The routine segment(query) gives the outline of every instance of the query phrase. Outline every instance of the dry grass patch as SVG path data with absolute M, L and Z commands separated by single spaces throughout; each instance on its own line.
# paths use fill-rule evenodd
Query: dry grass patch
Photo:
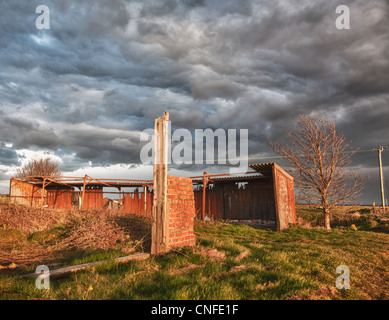
M 99 218 L 93 218 L 95 219 L 90 219 L 83 223 L 76 224 L 70 231 L 68 236 L 62 240 L 59 244 L 55 246 L 56 250 L 84 249 L 91 248 L 107 250 L 126 240 L 126 236 L 124 228 L 119 226 L 115 221 L 103 220 Z
M 338 296 L 340 292 L 339 290 L 334 287 L 326 286 L 325 286 L 315 290 L 314 290 L 305 294 L 301 294 L 295 295 L 289 298 L 289 300 L 332 300 Z
M 118 250 L 125 255 L 138 250 L 144 250 L 145 242 L 150 242 L 148 236 L 150 232 L 149 224 L 143 219 L 114 210 L 106 210 L 64 211 L 47 208 L 34 208 L 3 201 L 0 205 L 0 266 L 5 266 L 13 263 L 19 266 L 28 266 L 42 262 L 47 263 L 60 259 L 66 256 L 73 256 L 76 251 L 84 256 L 83 252 L 94 250 L 101 252 L 106 252 L 111 249 Z
M 181 268 L 175 268 L 168 271 L 168 274 L 171 275 L 178 275 L 186 273 L 191 270 L 203 267 L 205 266 L 203 265 L 189 264 L 188 266 Z
M 249 256 L 250 252 L 249 250 L 245 250 L 243 251 L 239 254 L 239 255 L 235 257 L 235 261 L 239 261 Z
M 247 269 L 249 267 L 246 265 L 238 265 L 240 266 L 235 266 L 230 269 L 230 272 L 239 272 Z
M 202 253 L 204 254 L 211 259 L 218 260 L 224 260 L 226 257 L 225 253 L 216 249 L 209 249 L 211 250 L 207 250 L 204 252 Z

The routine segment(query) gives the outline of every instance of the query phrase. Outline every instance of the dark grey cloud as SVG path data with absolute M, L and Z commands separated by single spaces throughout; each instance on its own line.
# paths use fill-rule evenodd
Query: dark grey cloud
M 20 163 L 17 154 L 13 149 L 1 147 L 0 150 L 0 163 L 4 165 L 20 165 Z
M 62 167 L 70 171 L 84 166 L 90 161 L 95 165 L 126 163 L 139 163 L 139 135 L 142 130 L 153 127 L 155 118 L 168 109 L 173 128 L 224 128 L 249 129 L 249 152 L 251 156 L 274 157 L 267 141 L 285 138 L 285 130 L 293 128 L 294 120 L 298 114 L 314 114 L 334 120 L 338 128 L 357 147 L 367 150 L 379 145 L 388 145 L 389 93 L 389 2 L 382 0 L 373 1 L 243 0 L 216 1 L 206 0 L 89 1 L 75 2 L 60 0 L 48 2 L 51 15 L 51 30 L 35 29 L 35 9 L 42 1 L 1 1 L 0 40 L 0 138 L 3 143 L 0 154 L 0 166 L 19 165 L 20 149 L 41 150 L 55 153 L 63 159 Z M 353 157 L 353 165 L 363 172 L 372 173 L 377 165 L 375 152 L 363 151 Z M 342 4 L 349 5 L 351 12 L 351 30 L 339 30 L 335 28 L 336 7 Z M 377 177 L 371 174 L 365 199 L 377 199 L 373 197 Z

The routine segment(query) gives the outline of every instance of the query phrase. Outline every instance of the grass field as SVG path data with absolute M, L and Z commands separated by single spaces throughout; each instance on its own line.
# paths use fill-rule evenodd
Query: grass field
M 1 299 L 162 299 L 207 299 L 233 300 L 272 299 L 279 300 L 298 299 L 389 299 L 389 274 L 387 268 L 389 260 L 389 228 L 378 222 L 379 216 L 364 208 L 340 208 L 333 217 L 333 229 L 328 232 L 319 227 L 321 216 L 316 209 L 298 206 L 299 225 L 293 226 L 282 233 L 219 221 L 203 222 L 195 221 L 196 246 L 172 251 L 162 256 L 152 256 L 146 260 L 123 263 L 110 262 L 59 278 L 50 278 L 50 290 L 35 288 L 35 279 L 18 277 L 23 274 L 34 272 L 37 265 L 44 263 L 54 268 L 127 255 L 136 252 L 149 250 L 149 221 L 132 215 L 122 215 L 111 212 L 98 219 L 94 218 L 97 213 L 67 213 L 46 209 L 33 209 L 2 203 L 0 214 L 0 295 Z M 337 290 L 334 284 L 338 275 L 335 270 L 338 265 L 347 265 L 350 271 L 350 290 Z M 41 228 L 40 219 L 46 223 Z

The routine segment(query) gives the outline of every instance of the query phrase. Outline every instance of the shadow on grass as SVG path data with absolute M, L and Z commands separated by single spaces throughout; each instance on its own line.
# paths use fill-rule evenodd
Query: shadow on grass
M 385 233 L 389 234 L 389 226 L 387 223 L 386 225 L 378 226 L 371 229 L 368 231 L 371 231 L 379 233 Z
M 151 219 L 146 217 L 136 216 L 138 215 L 130 214 L 132 215 L 120 216 L 114 217 L 114 221 L 120 226 L 124 228 L 128 233 L 132 242 L 136 243 L 141 243 L 140 246 L 144 252 L 151 252 Z

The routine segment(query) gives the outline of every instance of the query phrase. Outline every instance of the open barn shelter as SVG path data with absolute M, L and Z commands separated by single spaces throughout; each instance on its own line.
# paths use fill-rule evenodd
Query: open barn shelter
M 292 223 L 296 223 L 294 188 L 294 178 L 275 163 L 265 163 L 263 164 L 255 164 L 248 166 L 255 171 L 238 175 L 224 174 L 212 175 L 205 172 L 203 176 L 193 177 L 196 210 L 198 217 L 204 219 L 206 215 L 210 218 L 228 220 L 235 222 L 247 223 L 268 226 L 276 226 L 279 231 L 287 227 Z
M 67 210 L 74 209 L 91 209 L 122 208 L 124 212 L 141 214 L 151 216 L 152 204 L 152 191 L 153 181 L 147 180 L 113 179 L 95 179 L 87 175 L 83 177 L 77 177 L 57 176 L 59 177 L 45 176 L 19 177 L 10 179 L 10 202 L 40 207 L 48 207 Z
M 221 174 L 213 175 L 205 172 L 203 176 L 192 177 L 188 178 L 192 182 L 195 211 L 198 218 L 204 220 L 205 216 L 215 219 L 221 219 L 236 222 L 276 227 L 280 231 L 296 221 L 293 177 L 275 163 L 251 164 L 252 172 L 240 174 Z M 40 207 L 49 207 L 59 209 L 94 209 L 119 208 L 125 213 L 132 213 L 144 216 L 151 217 L 155 199 L 154 195 L 153 180 L 109 179 L 96 179 L 86 175 L 82 177 L 55 177 L 41 176 L 10 178 L 10 196 L 11 202 Z M 179 199 L 180 194 L 176 194 Z

